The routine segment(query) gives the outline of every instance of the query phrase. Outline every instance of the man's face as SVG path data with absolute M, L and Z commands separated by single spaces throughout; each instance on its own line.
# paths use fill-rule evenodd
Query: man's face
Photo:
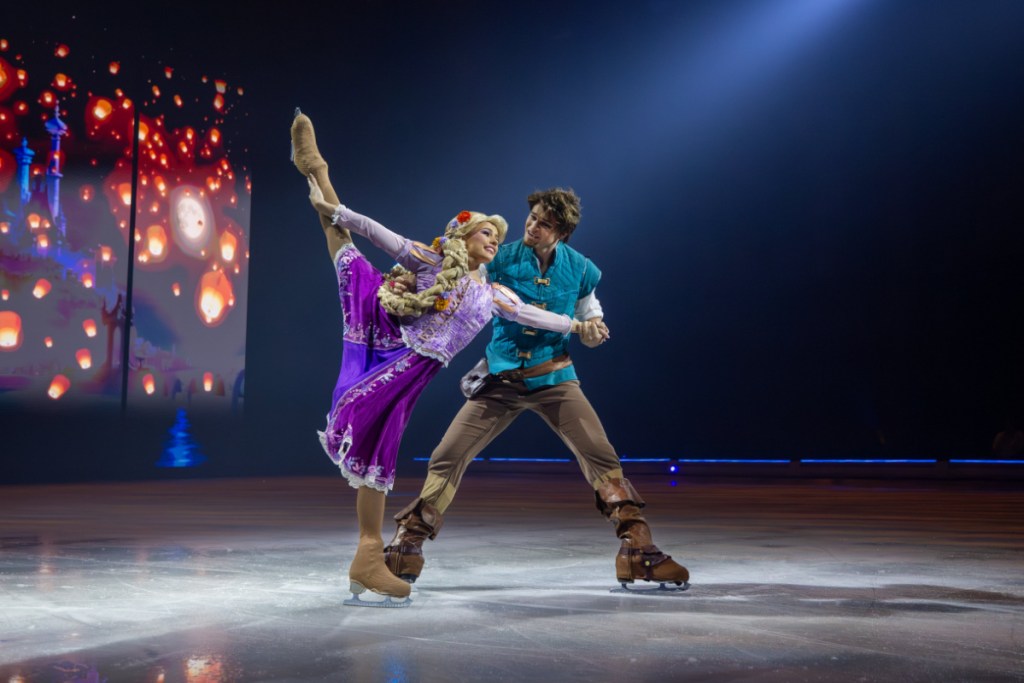
M 558 242 L 560 236 L 555 221 L 548 210 L 544 208 L 542 204 L 538 203 L 532 207 L 526 219 L 524 236 L 523 241 L 526 246 L 536 249 L 546 250 Z

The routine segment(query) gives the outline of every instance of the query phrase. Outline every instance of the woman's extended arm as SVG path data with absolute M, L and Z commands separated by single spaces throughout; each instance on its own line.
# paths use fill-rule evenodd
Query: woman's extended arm
M 562 334 L 575 333 L 579 331 L 580 322 L 566 315 L 557 314 L 525 303 L 509 288 L 496 283 L 492 283 L 493 305 L 492 309 L 495 314 L 503 318 L 516 322 L 525 326 L 558 332 Z

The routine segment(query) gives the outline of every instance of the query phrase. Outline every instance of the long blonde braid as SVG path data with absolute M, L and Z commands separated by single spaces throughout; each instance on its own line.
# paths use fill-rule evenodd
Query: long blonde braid
M 382 306 L 387 312 L 400 317 L 412 316 L 417 318 L 430 310 L 440 310 L 447 305 L 444 295 L 454 289 L 457 284 L 469 271 L 465 239 L 476 231 L 481 223 L 489 222 L 497 228 L 499 241 L 503 241 L 507 231 L 507 222 L 499 215 L 488 215 L 477 212 L 463 211 L 449 222 L 443 238 L 436 238 L 431 249 L 440 252 L 443 257 L 440 270 L 433 285 L 423 291 L 395 293 L 389 282 L 407 272 L 401 265 L 393 268 L 378 291 L 378 297 Z

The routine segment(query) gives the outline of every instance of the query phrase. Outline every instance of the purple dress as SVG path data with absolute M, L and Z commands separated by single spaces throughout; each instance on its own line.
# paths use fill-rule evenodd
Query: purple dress
M 430 310 L 421 316 L 399 322 L 382 308 L 376 294 L 384 278 L 353 244 L 346 244 L 335 256 L 341 306 L 344 315 L 343 358 L 324 432 L 318 432 L 323 448 L 353 487 L 367 486 L 388 493 L 394 484 L 399 444 L 414 405 L 431 379 L 496 315 L 534 326 L 568 333 L 572 319 L 523 304 L 510 289 L 464 277 L 449 295 L 449 306 L 443 311 Z M 368 218 L 341 206 L 335 213 L 334 222 L 367 238 L 417 275 L 420 288 L 431 285 L 439 269 L 441 257 L 422 244 L 407 240 Z

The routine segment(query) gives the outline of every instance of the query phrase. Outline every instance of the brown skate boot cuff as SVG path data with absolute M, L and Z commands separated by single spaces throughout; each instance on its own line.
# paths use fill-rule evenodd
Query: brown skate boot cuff
M 443 522 L 441 514 L 430 504 L 418 498 L 395 516 L 398 526 L 394 537 L 384 550 L 385 561 L 389 570 L 397 576 L 411 583 L 415 581 L 421 573 L 424 563 L 422 545 L 426 539 L 434 539 Z
M 645 507 L 645 503 L 628 479 L 610 479 L 595 490 L 596 505 L 598 510 L 607 517 L 610 517 L 615 508 L 624 504 L 632 504 L 639 508 Z
M 433 540 L 435 539 L 443 524 L 443 515 L 432 505 L 421 498 L 417 498 L 405 508 L 395 515 L 394 519 L 399 525 Z

